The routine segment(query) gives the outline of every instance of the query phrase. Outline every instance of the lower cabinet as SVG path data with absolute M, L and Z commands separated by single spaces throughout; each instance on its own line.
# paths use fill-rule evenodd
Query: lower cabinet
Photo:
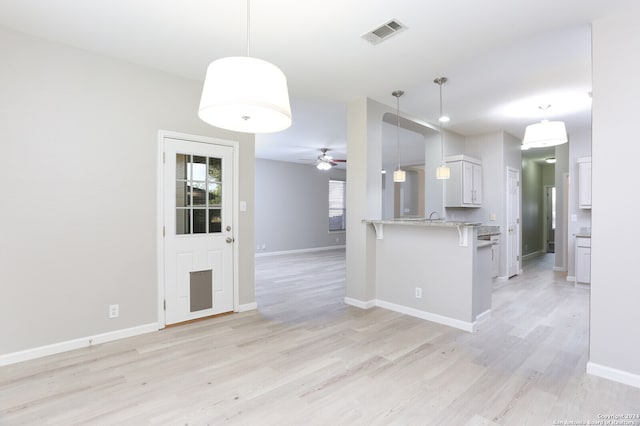
M 590 283 L 591 259 L 591 238 L 587 237 L 576 237 L 576 248 L 575 253 L 576 257 L 575 264 L 575 274 L 576 282 L 583 283 Z

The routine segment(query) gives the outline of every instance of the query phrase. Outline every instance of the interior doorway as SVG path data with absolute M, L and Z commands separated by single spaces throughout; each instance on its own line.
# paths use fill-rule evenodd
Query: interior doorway
M 547 185 L 546 184 L 544 194 L 544 203 L 543 207 L 544 211 L 543 216 L 545 218 L 544 235 L 544 245 L 546 253 L 555 253 L 555 241 L 556 219 L 556 190 L 555 186 Z

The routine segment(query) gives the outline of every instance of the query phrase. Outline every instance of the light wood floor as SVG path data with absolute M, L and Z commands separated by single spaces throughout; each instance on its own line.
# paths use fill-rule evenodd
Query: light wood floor
M 344 305 L 344 250 L 317 253 L 257 258 L 257 299 L 260 310 L 227 316 L 154 333 L 0 368 L 0 425 L 45 424 L 123 424 L 216 425 L 226 423 L 248 425 L 388 425 L 492 425 L 552 425 L 554 421 L 595 421 L 602 415 L 640 412 L 640 390 L 584 374 L 588 353 L 588 290 L 574 288 L 561 274 L 551 271 L 550 256 L 525 264 L 525 274 L 495 286 L 492 318 L 473 334 L 377 308 L 362 310 Z

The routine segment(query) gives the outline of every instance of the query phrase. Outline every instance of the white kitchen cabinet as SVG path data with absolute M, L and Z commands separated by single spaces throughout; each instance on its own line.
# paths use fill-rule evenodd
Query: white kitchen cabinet
M 577 283 L 590 283 L 591 249 L 591 238 L 576 236 L 576 248 L 575 253 L 576 257 L 575 262 L 575 278 Z
M 591 157 L 582 157 L 578 159 L 578 177 L 579 207 L 582 209 L 591 209 L 591 172 L 592 168 Z
M 480 207 L 482 203 L 482 166 L 481 161 L 464 155 L 446 157 L 447 166 L 450 168 L 450 178 L 445 181 L 445 207 Z

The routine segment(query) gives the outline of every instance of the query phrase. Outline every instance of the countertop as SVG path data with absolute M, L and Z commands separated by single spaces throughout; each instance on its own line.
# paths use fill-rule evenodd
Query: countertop
M 477 233 L 478 237 L 487 237 L 491 236 L 500 235 L 501 234 L 500 229 L 500 227 L 496 225 L 483 225 L 478 227 Z
M 478 222 L 445 221 L 437 220 L 431 221 L 427 219 L 409 219 L 387 220 L 371 220 L 363 219 L 363 223 L 390 225 L 406 225 L 411 226 L 434 227 L 458 227 L 462 226 L 467 227 L 476 227 L 482 224 Z

